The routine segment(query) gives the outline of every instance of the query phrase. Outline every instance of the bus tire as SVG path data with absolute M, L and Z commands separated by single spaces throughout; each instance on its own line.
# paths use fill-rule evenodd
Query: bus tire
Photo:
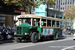
M 58 40 L 58 33 L 56 33 L 54 37 L 54 40 Z
M 51 37 L 51 40 L 58 40 L 58 33 L 55 34 L 55 35 Z
M 38 36 L 37 32 L 33 32 L 31 36 L 31 40 L 34 44 L 35 43 L 38 41 Z

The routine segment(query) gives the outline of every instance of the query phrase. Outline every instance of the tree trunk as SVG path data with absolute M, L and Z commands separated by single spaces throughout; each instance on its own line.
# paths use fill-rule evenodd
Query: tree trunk
M 30 13 L 30 9 L 28 5 L 27 12 L 29 15 Z

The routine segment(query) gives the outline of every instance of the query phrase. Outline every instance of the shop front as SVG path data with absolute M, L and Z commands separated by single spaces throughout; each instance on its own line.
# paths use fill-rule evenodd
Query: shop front
M 6 26 L 10 26 L 13 27 L 14 23 L 13 16 L 11 15 L 0 14 L 0 26 L 1 26 L 5 23 Z

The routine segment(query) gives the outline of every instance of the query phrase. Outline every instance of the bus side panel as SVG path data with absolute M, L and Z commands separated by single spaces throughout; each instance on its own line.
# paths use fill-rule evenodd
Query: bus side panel
M 62 30 L 61 29 L 57 29 L 59 30 L 59 37 L 63 36 L 62 35 Z
M 42 36 L 53 36 L 54 35 L 53 31 L 54 33 L 54 28 L 41 28 L 42 32 L 41 30 L 42 34 Z
M 62 30 L 58 28 L 54 28 L 54 36 L 57 31 L 58 34 L 60 38 L 62 35 Z

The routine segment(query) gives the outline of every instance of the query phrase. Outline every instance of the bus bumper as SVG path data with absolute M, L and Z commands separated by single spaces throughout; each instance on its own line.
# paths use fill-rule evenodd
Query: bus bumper
M 14 35 L 14 37 L 22 39 L 29 39 L 29 35 Z

